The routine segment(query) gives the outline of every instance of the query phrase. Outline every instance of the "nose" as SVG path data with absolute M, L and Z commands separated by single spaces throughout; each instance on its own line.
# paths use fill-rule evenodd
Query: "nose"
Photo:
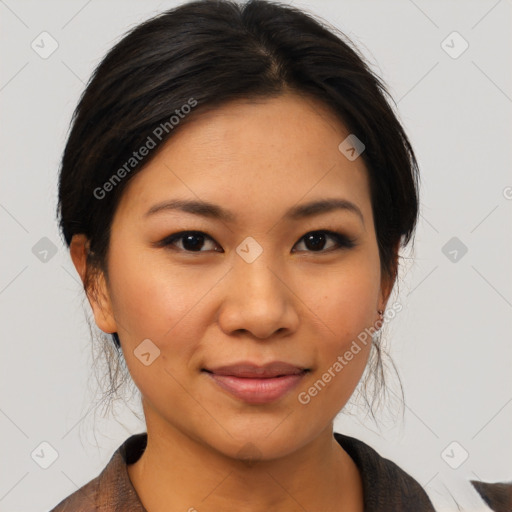
M 300 317 L 298 313 L 299 301 L 292 291 L 293 287 L 282 268 L 266 257 L 265 250 L 254 262 L 248 263 L 237 256 L 224 284 L 224 293 L 223 300 L 218 312 L 218 322 L 222 330 L 227 334 L 232 335 L 238 332 L 246 332 L 259 339 L 265 339 L 277 334 L 284 336 L 293 332 L 297 329 Z

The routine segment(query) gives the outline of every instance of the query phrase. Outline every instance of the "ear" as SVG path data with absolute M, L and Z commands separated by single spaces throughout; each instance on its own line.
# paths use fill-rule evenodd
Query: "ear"
M 394 255 L 392 269 L 393 275 L 389 276 L 383 273 L 381 279 L 381 291 L 379 299 L 379 305 L 378 309 L 385 310 L 388 301 L 392 290 L 394 286 L 398 269 L 398 253 L 400 242 L 395 245 L 393 255 Z
M 87 270 L 87 256 L 89 252 L 89 241 L 84 234 L 75 234 L 72 238 L 70 246 L 70 254 L 75 267 L 83 283 L 84 287 L 89 286 L 85 291 L 93 312 L 96 324 L 103 331 L 107 333 L 117 332 L 117 328 L 112 309 L 112 305 L 104 274 L 95 274 L 92 282 L 86 284 Z

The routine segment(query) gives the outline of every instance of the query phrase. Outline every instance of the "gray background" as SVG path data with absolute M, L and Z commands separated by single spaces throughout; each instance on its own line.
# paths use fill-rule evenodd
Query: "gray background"
M 467 511 L 485 510 L 467 484 L 469 478 L 489 481 L 512 480 L 512 344 L 509 337 L 512 330 L 512 175 L 511 171 L 512 111 L 512 1 L 324 1 L 292 2 L 325 18 L 352 38 L 387 84 L 398 105 L 398 112 L 418 156 L 422 173 L 421 214 L 414 253 L 405 251 L 398 300 L 404 308 L 387 327 L 390 349 L 405 388 L 405 413 L 403 422 L 384 410 L 378 417 L 379 428 L 355 408 L 350 415 L 339 414 L 334 429 L 364 440 L 415 477 L 424 486 L 439 510 L 457 510 L 454 499 Z M 0 223 L 2 234 L 0 293 L 2 343 L 0 417 L 1 438 L 0 511 L 45 511 L 98 474 L 122 441 L 145 426 L 120 402 L 117 416 L 102 417 L 92 406 L 98 395 L 92 368 L 92 359 L 81 286 L 69 256 L 59 236 L 55 218 L 57 173 L 72 111 L 94 67 L 128 28 L 179 2 L 165 1 L 0 1 L 1 67 L 0 71 L 1 149 Z M 30 45 L 45 30 L 59 43 L 56 51 L 44 60 Z M 59 454 L 54 463 L 44 470 L 30 455 L 35 451 L 50 453 L 41 442 L 48 442 Z M 441 43 L 456 30 L 470 46 L 458 57 L 463 41 L 454 36 Z M 391 396 L 397 384 L 390 375 Z

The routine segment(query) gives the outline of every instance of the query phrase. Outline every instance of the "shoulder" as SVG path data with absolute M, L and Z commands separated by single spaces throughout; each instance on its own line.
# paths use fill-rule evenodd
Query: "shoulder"
M 471 480 L 471 483 L 485 503 L 489 506 L 490 509 L 499 512 L 512 511 L 512 481 L 508 482 L 498 482 L 494 483 Z
M 342 447 L 352 458 L 360 471 L 362 480 L 365 504 L 365 510 L 383 512 L 394 511 L 436 512 L 426 492 L 417 481 L 392 461 L 383 457 L 375 450 L 361 440 L 335 432 L 334 437 Z
M 80 488 L 72 494 L 63 500 L 54 508 L 49 512 L 92 512 L 98 510 L 98 490 L 100 477 L 98 476 Z
M 145 512 L 143 507 L 130 481 L 127 469 L 127 465 L 137 460 L 145 449 L 147 438 L 147 433 L 133 435 L 124 441 L 113 454 L 109 462 L 98 476 L 87 483 L 63 500 L 49 512 L 94 512 L 98 511 L 107 512 L 118 510 L 125 512 Z

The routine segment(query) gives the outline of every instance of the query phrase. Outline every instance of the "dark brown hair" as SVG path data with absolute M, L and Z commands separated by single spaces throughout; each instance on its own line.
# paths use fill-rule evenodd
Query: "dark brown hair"
M 200 112 L 218 107 L 232 100 L 273 97 L 292 91 L 321 101 L 336 114 L 346 128 L 365 144 L 362 156 L 368 171 L 372 206 L 382 271 L 395 281 L 397 274 L 398 245 L 407 245 L 414 234 L 418 213 L 418 166 L 409 141 L 388 100 L 390 96 L 381 80 L 373 73 L 358 50 L 341 32 L 309 14 L 288 5 L 262 0 L 252 0 L 242 4 L 226 0 L 189 2 L 160 14 L 140 24 L 126 34 L 107 54 L 92 75 L 75 110 L 60 169 L 57 213 L 65 243 L 69 246 L 73 235 L 81 233 L 88 237 L 91 251 L 87 261 L 88 277 L 96 270 L 108 277 L 106 265 L 112 219 L 124 188 L 132 177 L 147 165 L 158 149 L 179 129 Z M 137 149 L 147 144 L 150 136 L 157 147 L 127 170 L 126 164 Z M 104 190 L 116 172 L 119 178 L 100 199 L 97 190 Z M 184 116 L 183 106 L 191 104 L 191 99 L 197 104 Z M 159 139 L 154 134 L 158 126 L 166 126 Z M 380 345 L 376 343 L 377 359 L 380 364 Z M 172 115 L 179 116 L 178 124 L 170 120 Z M 84 286 L 87 292 L 91 283 L 88 278 Z

